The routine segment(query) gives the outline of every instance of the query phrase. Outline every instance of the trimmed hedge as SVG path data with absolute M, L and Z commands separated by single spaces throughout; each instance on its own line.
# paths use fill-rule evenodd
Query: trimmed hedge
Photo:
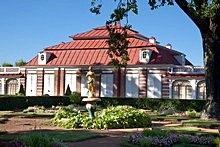
M 205 105 L 206 101 L 204 100 L 196 100 L 174 99 L 170 99 L 150 98 L 101 98 L 101 102 L 97 102 L 97 104 L 103 107 L 114 106 L 123 105 L 127 105 L 132 106 L 136 108 L 141 108 L 155 110 L 160 111 L 164 110 L 171 109 L 179 111 L 196 110 L 194 111 L 200 112 L 203 108 Z M 0 111 L 7 110 L 25 109 L 26 108 L 30 106 L 38 105 L 39 106 L 50 107 L 54 105 L 54 106 L 61 105 L 67 106 L 67 105 L 71 104 L 70 99 L 68 96 L 0 96 Z M 85 105 L 85 103 L 81 103 L 80 105 Z
M 50 107 L 54 105 L 54 106 L 61 105 L 69 105 L 70 103 L 69 97 L 63 96 L 0 96 L 0 111 L 10 110 L 23 109 L 28 108 L 26 107 L 38 105 L 39 106 Z
M 205 105 L 206 101 L 204 100 L 196 100 L 178 99 L 169 99 L 151 98 L 101 98 L 101 102 L 98 102 L 98 104 L 104 107 L 110 106 L 125 105 L 129 105 L 137 108 L 141 108 L 155 110 L 161 111 L 164 110 L 171 109 L 175 110 L 180 111 L 194 110 L 198 112 L 202 111 L 202 110 Z

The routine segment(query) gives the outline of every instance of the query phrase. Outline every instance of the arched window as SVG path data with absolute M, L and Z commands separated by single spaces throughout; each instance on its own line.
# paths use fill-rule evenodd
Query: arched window
M 18 80 L 16 79 L 8 79 L 6 83 L 7 83 L 6 87 L 7 91 L 7 94 L 10 95 L 15 95 L 18 91 L 19 90 L 18 87 L 19 89 Z
M 206 85 L 205 81 L 200 81 L 199 83 L 198 81 L 197 88 L 197 99 L 200 99 L 205 100 L 206 98 Z
M 189 81 L 185 80 L 177 80 L 173 82 L 172 87 L 172 94 L 173 98 L 182 99 L 191 99 L 192 97 L 192 87 Z

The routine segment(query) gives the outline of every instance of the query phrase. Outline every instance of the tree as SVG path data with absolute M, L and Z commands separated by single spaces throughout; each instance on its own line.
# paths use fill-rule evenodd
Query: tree
M 67 88 L 65 94 L 65 96 L 70 96 L 72 92 L 70 89 L 70 87 L 68 83 Z
M 27 63 L 25 61 L 21 59 L 22 60 L 19 60 L 15 62 L 15 66 L 20 67 L 18 66 L 23 66 Z
M 5 62 L 3 64 L 2 62 L 2 67 L 13 67 L 13 65 L 9 63 Z
M 202 114 L 202 118 L 211 119 L 220 119 L 220 1 L 218 0 L 156 0 L 148 0 L 148 4 L 150 5 L 152 10 L 160 7 L 166 5 L 172 5 L 177 4 L 189 17 L 196 25 L 199 29 L 202 37 L 203 43 L 204 62 L 206 83 L 206 89 L 207 103 Z M 106 24 L 108 26 L 119 22 L 125 18 L 127 18 L 129 13 L 127 12 L 132 12 L 138 14 L 137 0 L 115 0 L 113 1 L 118 2 L 117 6 L 114 10 Z M 114 34 L 120 33 L 109 27 L 110 38 L 108 42 L 110 47 L 108 52 L 110 57 L 122 57 L 122 59 L 114 61 L 118 66 L 126 66 L 126 61 L 128 61 L 127 55 L 127 51 L 126 40 L 122 36 L 119 43 L 116 39 L 111 39 Z M 102 6 L 101 0 L 92 0 L 91 5 L 92 5 L 91 12 L 99 14 Z M 126 28 L 131 26 L 125 24 L 125 30 L 121 34 L 126 36 Z

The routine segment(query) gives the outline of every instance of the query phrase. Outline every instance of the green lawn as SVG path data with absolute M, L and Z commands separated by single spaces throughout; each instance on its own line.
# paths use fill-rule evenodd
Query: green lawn
M 104 137 L 104 135 L 99 135 L 101 134 L 94 133 L 88 130 L 68 130 L 66 131 L 42 131 L 30 132 L 22 134 L 16 134 L 0 136 L 0 140 L 5 141 L 15 140 L 17 138 L 22 136 L 22 135 L 27 136 L 29 136 L 41 133 L 46 134 L 48 137 L 56 139 L 61 140 L 64 142 L 74 142 L 81 141 L 93 138 Z

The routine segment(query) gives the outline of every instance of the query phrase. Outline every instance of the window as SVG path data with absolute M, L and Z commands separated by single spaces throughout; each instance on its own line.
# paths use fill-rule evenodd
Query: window
M 36 91 L 37 87 L 36 89 L 37 85 L 37 75 L 35 74 L 27 74 L 27 80 L 26 91 L 26 95 L 29 96 L 36 96 Z
M 81 75 L 81 96 L 85 97 L 89 96 L 89 94 L 87 82 L 87 77 L 83 75 L 82 77 Z
M 173 82 L 172 87 L 172 94 L 173 98 L 182 99 L 191 99 L 192 97 L 192 87 L 189 81 L 185 80 L 177 80 Z
M 197 88 L 197 99 L 200 99 L 205 100 L 206 98 L 206 85 L 205 81 L 200 81 L 199 83 L 198 81 Z
M 113 74 L 102 74 L 101 77 L 101 97 L 113 97 Z
M 140 62 L 144 62 L 147 63 L 150 61 L 151 53 L 152 55 L 152 50 L 148 49 L 142 49 L 140 52 Z
M 76 74 L 66 74 L 65 79 L 65 91 L 66 91 L 68 84 L 70 86 L 70 90 L 73 92 L 76 91 Z
M 6 86 L 7 90 L 7 94 L 10 95 L 15 95 L 18 91 L 19 90 L 18 87 L 19 89 L 18 80 L 16 79 L 11 79 L 7 80 L 7 88 Z
M 126 97 L 138 98 L 139 94 L 138 83 L 138 74 L 127 74 L 126 77 Z
M 47 94 L 51 96 L 54 96 L 54 74 L 45 74 L 44 77 L 44 94 Z
M 147 97 L 150 98 L 161 98 L 161 75 L 159 74 L 148 74 L 148 80 L 147 87 L 148 85 L 147 90 Z

